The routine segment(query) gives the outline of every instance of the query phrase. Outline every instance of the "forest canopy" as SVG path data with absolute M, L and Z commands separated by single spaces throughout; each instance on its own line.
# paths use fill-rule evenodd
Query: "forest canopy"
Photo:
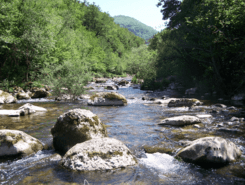
M 149 48 L 153 50 L 157 51 L 157 59 L 155 67 L 157 72 L 156 79 L 163 79 L 170 75 L 178 76 L 187 87 L 196 86 L 205 91 L 210 92 L 216 91 L 227 96 L 231 96 L 237 93 L 245 90 L 245 38 L 244 32 L 245 22 L 245 2 L 242 0 L 184 0 L 181 2 L 177 0 L 160 0 L 157 6 L 161 7 L 161 11 L 163 15 L 163 20 L 170 19 L 165 30 L 155 35 L 150 41 Z
M 58 77 L 67 76 L 69 72 L 75 66 L 80 69 L 81 74 L 89 74 L 92 76 L 100 76 L 123 75 L 127 67 L 121 58 L 125 55 L 131 52 L 131 48 L 136 48 L 145 43 L 144 39 L 136 36 L 125 28 L 120 28 L 107 13 L 101 12 L 99 6 L 85 2 L 81 2 L 72 0 L 56 0 L 52 1 L 48 0 L 0 0 L 0 56 L 1 60 L 0 67 L 0 80 L 14 81 L 17 85 L 29 81 L 38 81 L 41 75 L 48 75 L 48 69 L 58 69 L 54 75 Z
M 144 41 L 147 41 L 155 35 L 155 34 L 159 32 L 157 31 L 151 27 L 146 25 L 139 21 L 133 18 L 128 16 L 127 16 L 120 15 L 112 17 L 114 18 L 114 22 L 118 24 L 122 27 L 126 28 L 137 36 L 141 37 L 142 38 L 146 40 Z

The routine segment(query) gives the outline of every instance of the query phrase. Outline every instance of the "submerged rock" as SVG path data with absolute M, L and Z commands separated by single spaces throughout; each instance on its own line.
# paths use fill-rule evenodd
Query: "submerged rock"
M 11 130 L 3 129 L 5 130 L 0 130 L 0 156 L 22 155 L 28 155 L 36 152 L 43 149 L 44 148 L 42 143 L 37 139 L 21 131 L 15 130 Z
M 184 161 L 196 163 L 203 165 L 210 165 L 215 167 L 215 164 L 225 164 L 234 161 L 239 157 L 241 156 L 241 151 L 234 143 L 224 139 L 220 137 L 205 137 L 193 141 L 188 144 L 190 145 L 183 149 L 179 152 L 178 152 L 177 156 L 182 158 Z
M 17 101 L 15 97 L 8 93 L 1 90 L 0 91 L 0 104 L 9 103 L 16 103 Z
M 166 125 L 181 126 L 194 124 L 199 123 L 201 122 L 199 118 L 194 116 L 190 116 L 184 115 L 183 116 L 179 116 L 163 119 L 159 125 Z
M 97 139 L 92 139 L 88 141 L 81 143 L 77 144 L 68 151 L 65 155 L 61 161 L 61 165 L 72 170 L 83 171 L 105 170 L 109 170 L 117 168 L 123 168 L 127 166 L 137 164 L 137 160 L 131 153 L 129 149 L 120 141 L 113 138 L 101 138 Z
M 56 123 L 52 129 L 51 128 L 51 132 L 53 136 L 53 145 L 56 150 L 61 152 L 64 153 L 70 149 L 72 147 L 78 143 L 79 143 L 95 138 L 102 138 L 107 136 L 107 133 L 105 125 L 101 122 L 99 118 L 89 110 L 81 109 L 73 109 L 59 116 Z
M 89 98 L 91 99 L 89 100 L 88 101 L 88 105 L 105 106 L 122 106 L 127 104 L 127 102 L 126 98 L 122 95 L 115 92 L 100 92 L 102 93 L 97 93 Z

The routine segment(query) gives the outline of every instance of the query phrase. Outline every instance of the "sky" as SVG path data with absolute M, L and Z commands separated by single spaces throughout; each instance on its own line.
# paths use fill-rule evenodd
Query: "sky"
M 158 31 L 160 31 L 165 28 L 165 22 L 166 21 L 162 20 L 162 15 L 160 11 L 161 9 L 160 7 L 156 7 L 156 4 L 160 1 L 158 0 L 87 0 L 91 5 L 93 2 L 100 7 L 102 12 L 106 12 L 106 13 L 110 14 L 111 18 L 117 15 L 123 15 L 127 16 L 132 17 L 145 24 L 149 26 L 150 26 Z

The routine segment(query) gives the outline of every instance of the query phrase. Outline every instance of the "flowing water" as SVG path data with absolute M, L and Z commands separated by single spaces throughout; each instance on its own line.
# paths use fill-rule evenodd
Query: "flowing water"
M 204 114 L 212 109 L 208 103 L 190 111 L 189 108 L 169 108 L 164 106 L 153 104 L 149 101 L 144 101 L 140 98 L 146 95 L 146 92 L 128 86 L 128 88 L 119 88 L 118 93 L 122 94 L 128 99 L 128 105 L 119 107 L 115 106 L 99 107 L 87 106 L 86 102 L 81 100 L 74 102 L 56 102 L 44 99 L 37 100 L 31 104 L 49 109 L 47 113 L 37 113 L 25 116 L 17 117 L 0 117 L 0 129 L 14 129 L 23 131 L 32 136 L 40 140 L 49 146 L 49 150 L 44 150 L 24 158 L 12 159 L 0 159 L 0 184 L 55 184 L 59 185 L 72 184 L 147 184 L 204 184 L 245 184 L 245 130 L 243 122 L 238 129 L 231 129 L 229 125 L 226 130 L 219 130 L 216 125 L 221 122 L 230 119 L 231 115 L 225 112 L 221 114 L 212 114 L 214 117 L 205 119 L 198 129 L 191 126 L 182 127 L 162 126 L 158 125 L 161 119 L 172 116 Z M 139 164 L 135 166 L 108 171 L 86 172 L 74 172 L 59 166 L 56 153 L 52 148 L 52 137 L 50 130 L 54 125 L 58 116 L 69 110 L 75 108 L 82 108 L 91 110 L 94 113 L 107 125 L 108 136 L 115 138 L 125 143 L 138 159 Z M 220 168 L 205 168 L 178 160 L 173 157 L 182 147 L 180 140 L 192 140 L 206 136 L 219 136 L 230 140 L 239 146 L 243 153 L 242 157 L 236 162 Z M 28 101 L 20 101 L 15 104 L 5 104 L 0 107 L 2 109 L 16 109 Z M 164 92 L 169 96 L 180 96 L 172 92 Z M 157 153 L 158 149 L 167 153 Z

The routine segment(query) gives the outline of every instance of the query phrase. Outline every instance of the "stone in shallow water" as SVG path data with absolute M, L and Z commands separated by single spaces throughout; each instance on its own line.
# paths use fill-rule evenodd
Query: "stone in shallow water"
M 178 152 L 177 156 L 182 158 L 184 161 L 196 163 L 203 165 L 210 165 L 215 167 L 215 164 L 225 164 L 234 161 L 239 157 L 241 156 L 241 151 L 234 143 L 224 139 L 220 137 L 205 137 L 193 141 L 185 148 Z
M 184 116 L 179 116 L 163 119 L 159 125 L 166 125 L 181 126 L 194 124 L 199 123 L 201 122 L 199 118 L 194 116 L 182 115 Z
M 67 152 L 61 161 L 61 165 L 72 170 L 83 171 L 106 170 L 110 170 L 116 168 L 123 168 L 127 166 L 137 164 L 136 158 L 132 155 L 129 149 L 120 141 L 113 138 L 109 138 L 105 137 L 107 138 L 102 138 L 92 139 L 82 143 L 77 144 L 69 150 Z
M 51 132 L 53 136 L 53 145 L 56 150 L 61 152 L 64 153 L 70 149 L 72 147 L 78 143 L 80 143 L 89 140 L 89 139 L 106 137 L 107 133 L 105 125 L 101 122 L 99 118 L 89 110 L 81 109 L 73 109 L 59 116 L 56 123 L 52 129 L 51 128 Z
M 89 100 L 88 101 L 88 105 L 101 106 L 122 106 L 127 104 L 127 100 L 126 99 L 123 95 L 113 92 L 100 92 L 102 93 L 97 93 L 89 98 L 91 99 Z
M 37 112 L 46 112 L 47 110 L 47 109 L 37 106 L 35 106 L 29 103 L 27 103 L 22 106 L 17 109 L 20 110 L 20 114 L 23 115 L 31 114 Z
M 22 155 L 27 155 L 31 154 L 43 149 L 43 144 L 37 139 L 21 131 L 16 130 L 12 130 L 4 129 L 5 130 L 0 130 L 0 156 Z
M 16 101 L 17 101 L 15 97 L 14 97 L 10 94 L 1 90 L 0 91 L 0 104 L 9 103 L 16 103 Z
M 212 118 L 212 115 L 208 114 L 199 114 L 197 115 L 196 116 L 196 117 L 201 118 Z

